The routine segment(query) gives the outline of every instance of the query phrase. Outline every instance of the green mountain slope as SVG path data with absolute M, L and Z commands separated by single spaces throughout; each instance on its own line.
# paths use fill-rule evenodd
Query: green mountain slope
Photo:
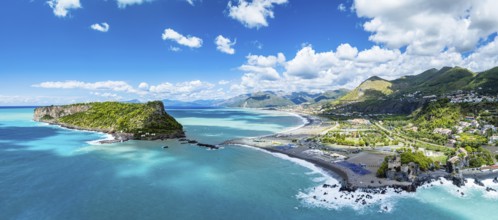
M 356 88 L 339 99 L 340 102 L 356 102 L 370 100 L 375 100 L 391 94 L 393 93 L 392 87 L 392 83 L 379 77 L 373 76 L 375 77 L 371 77 L 362 83 Z
M 439 70 L 435 69 L 430 69 L 420 74 L 411 76 L 406 76 L 390 81 L 377 77 L 371 77 L 362 83 L 352 91 L 341 98 L 330 107 L 331 110 L 337 109 L 340 111 L 353 111 L 369 113 L 401 113 L 408 114 L 420 107 L 430 99 L 423 97 L 432 96 L 442 98 L 460 91 L 473 91 L 480 94 L 487 94 L 495 96 L 498 94 L 498 67 L 483 72 L 475 73 L 462 67 L 444 67 Z

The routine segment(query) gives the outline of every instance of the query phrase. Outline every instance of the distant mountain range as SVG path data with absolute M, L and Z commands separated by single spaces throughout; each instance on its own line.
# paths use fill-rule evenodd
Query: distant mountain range
M 224 100 L 206 100 L 186 101 L 172 100 L 166 99 L 162 100 L 166 107 L 183 107 L 181 108 L 190 107 L 230 107 L 253 108 L 265 108 L 291 106 L 304 104 L 311 105 L 315 105 L 327 103 L 336 100 L 346 94 L 350 90 L 342 89 L 334 90 L 319 93 L 296 92 L 289 94 L 287 94 L 281 91 L 279 92 L 265 91 L 240 95 Z M 140 100 L 133 99 L 135 100 L 123 101 L 126 103 L 140 103 Z
M 340 111 L 353 111 L 369 113 L 410 113 L 432 98 L 439 97 L 454 93 L 460 90 L 465 91 L 475 91 L 481 94 L 485 94 L 498 95 L 498 67 L 479 73 L 475 73 L 467 69 L 459 67 L 445 67 L 440 69 L 430 69 L 417 75 L 406 76 L 393 80 L 389 81 L 376 76 L 371 77 L 363 82 L 357 87 L 330 105 L 329 109 L 336 109 Z
M 467 69 L 459 67 L 444 67 L 440 69 L 430 69 L 417 75 L 406 76 L 393 80 L 388 80 L 375 76 L 369 78 L 351 91 L 344 89 L 332 90 L 321 93 L 295 92 L 289 94 L 282 91 L 264 91 L 240 95 L 224 100 L 211 100 L 183 101 L 163 99 L 165 107 L 231 107 L 254 108 L 266 108 L 301 105 L 310 106 L 323 106 L 327 111 L 378 113 L 410 113 L 419 108 L 432 97 L 440 97 L 444 95 L 454 93 L 459 90 L 466 91 L 476 91 L 480 94 L 498 95 L 498 66 L 486 71 L 475 73 Z M 129 103 L 139 103 L 139 100 L 130 100 Z
M 330 102 L 335 100 L 341 97 L 349 91 L 341 88 L 340 90 L 333 90 L 320 93 L 295 92 L 290 94 L 286 94 L 282 92 L 274 92 L 270 91 L 258 92 L 250 94 L 245 94 L 234 97 L 227 100 L 218 104 L 219 106 L 232 107 L 255 108 L 265 108 L 278 107 L 308 104 L 308 105 L 319 104 Z

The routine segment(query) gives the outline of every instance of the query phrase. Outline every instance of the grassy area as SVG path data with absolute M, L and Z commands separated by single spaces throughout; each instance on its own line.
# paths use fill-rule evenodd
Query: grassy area
M 89 129 L 99 129 L 116 132 L 121 132 L 137 134 L 148 133 L 168 133 L 175 132 L 182 129 L 182 126 L 172 117 L 165 113 L 163 103 L 158 101 L 143 104 L 139 104 L 112 102 L 93 103 L 85 104 L 86 105 L 90 105 L 90 109 L 84 112 L 77 113 L 59 118 L 58 121 L 67 124 Z

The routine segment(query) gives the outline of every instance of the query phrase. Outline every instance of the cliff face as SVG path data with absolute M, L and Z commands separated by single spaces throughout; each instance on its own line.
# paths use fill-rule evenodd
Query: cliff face
M 34 118 L 32 118 L 36 121 L 45 122 L 53 122 L 57 119 L 66 116 L 71 115 L 76 113 L 88 111 L 90 109 L 90 105 L 69 105 L 67 106 L 58 106 L 40 107 L 36 108 L 34 112 Z
M 143 104 L 110 102 L 77 104 L 62 106 L 52 106 L 35 108 L 33 120 L 37 121 L 60 125 L 64 127 L 76 129 L 96 131 L 113 134 L 121 139 L 151 140 L 184 137 L 183 127 L 172 117 L 165 111 L 164 106 L 162 102 L 157 101 Z

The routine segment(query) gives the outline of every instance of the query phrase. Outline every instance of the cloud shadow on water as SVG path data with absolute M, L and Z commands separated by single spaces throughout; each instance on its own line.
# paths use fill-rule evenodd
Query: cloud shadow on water
M 60 133 L 60 129 L 49 127 L 23 127 L 12 126 L 8 127 L 0 127 L 0 141 L 33 141 L 49 137 L 54 136 Z

